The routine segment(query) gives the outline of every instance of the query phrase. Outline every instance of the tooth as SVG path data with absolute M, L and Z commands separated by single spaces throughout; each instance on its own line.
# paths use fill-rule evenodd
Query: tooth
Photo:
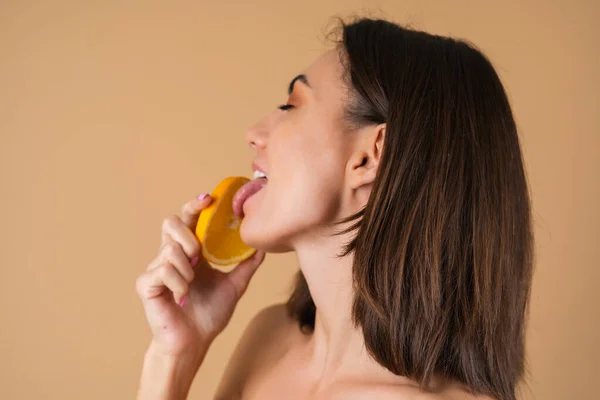
M 263 173 L 259 171 L 254 171 L 254 176 L 253 174 L 254 179 L 261 178 L 266 178 L 266 174 Z

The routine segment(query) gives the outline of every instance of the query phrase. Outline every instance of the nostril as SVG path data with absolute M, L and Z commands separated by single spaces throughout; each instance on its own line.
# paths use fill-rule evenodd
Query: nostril
M 261 125 L 257 124 L 257 125 L 253 126 L 246 131 L 245 139 L 246 143 L 250 145 L 252 149 L 264 148 L 266 144 L 265 141 L 267 135 L 265 129 Z
M 251 147 L 254 149 L 258 148 L 262 148 L 261 149 L 265 147 L 264 141 L 262 140 L 253 140 L 249 143 L 251 143 Z

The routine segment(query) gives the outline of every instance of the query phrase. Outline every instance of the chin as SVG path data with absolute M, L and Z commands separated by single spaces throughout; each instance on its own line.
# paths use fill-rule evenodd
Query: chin
M 271 253 L 283 253 L 293 251 L 293 249 L 283 235 L 277 235 L 273 229 L 266 227 L 264 223 L 258 223 L 250 218 L 244 218 L 240 226 L 240 235 L 244 243 L 256 249 Z

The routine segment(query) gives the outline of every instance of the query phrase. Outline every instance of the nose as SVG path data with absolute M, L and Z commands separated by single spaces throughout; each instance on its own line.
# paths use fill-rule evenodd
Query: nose
M 264 149 L 266 146 L 266 141 L 267 135 L 266 130 L 266 126 L 262 120 L 248 129 L 246 133 L 246 142 L 255 150 L 260 149 Z

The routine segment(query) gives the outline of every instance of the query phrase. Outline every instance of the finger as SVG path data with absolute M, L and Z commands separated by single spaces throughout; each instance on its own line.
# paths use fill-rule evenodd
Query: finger
M 192 264 L 184 252 L 179 242 L 171 241 L 162 250 L 160 255 L 161 263 L 169 263 L 175 267 L 188 283 L 194 280 L 195 274 Z M 196 259 L 191 261 L 197 262 L 197 257 Z
M 175 266 L 185 279 L 191 282 L 194 278 L 196 274 L 196 269 L 203 267 L 204 258 L 200 255 L 188 260 L 188 258 L 183 251 L 180 244 L 169 238 L 167 243 L 160 249 L 159 253 L 147 266 L 146 270 L 149 271 L 158 267 L 167 262 L 169 262 Z M 187 269 L 191 269 L 191 272 Z
M 203 194 L 187 202 L 183 205 L 181 210 L 182 214 L 181 218 L 183 222 L 190 230 L 195 231 L 200 212 L 210 204 L 212 200 L 209 194 Z
M 259 266 L 261 265 L 265 257 L 265 252 L 261 251 L 257 251 L 253 256 L 237 265 L 234 269 L 227 274 L 227 278 L 233 283 L 239 298 L 243 295 L 247 288 L 250 280 Z
M 198 274 L 203 272 L 206 268 L 213 269 L 210 265 L 204 258 L 201 253 L 195 257 L 188 261 L 188 263 L 192 269 L 194 274 L 194 278 L 199 276 Z M 168 260 L 168 257 L 165 257 L 162 250 L 171 243 L 177 243 L 170 238 L 169 241 L 166 245 L 162 247 L 159 253 L 147 266 L 146 270 L 148 271 L 154 269 L 158 267 Z M 189 275 L 181 271 L 182 274 L 187 280 Z
M 163 235 L 163 248 L 171 243 L 172 240 L 180 244 L 189 260 L 199 255 L 201 249 L 199 240 L 195 235 L 185 224 L 179 216 L 173 215 L 164 220 L 162 229 Z
M 139 296 L 144 300 L 155 298 L 163 294 L 166 288 L 172 292 L 176 302 L 180 303 L 183 298 L 188 292 L 189 284 L 179 273 L 175 267 L 169 263 L 165 263 L 158 267 L 142 274 L 137 280 L 136 285 Z

